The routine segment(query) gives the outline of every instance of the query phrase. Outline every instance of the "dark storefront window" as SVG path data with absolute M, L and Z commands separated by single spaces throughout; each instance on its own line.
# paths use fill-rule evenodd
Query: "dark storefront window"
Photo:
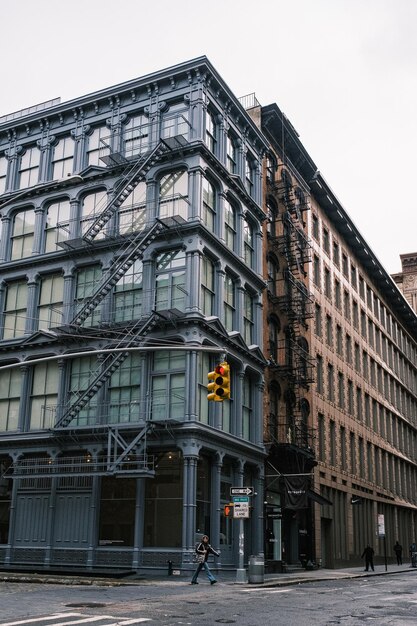
M 10 465 L 10 461 L 7 459 L 0 459 L 0 544 L 8 544 L 9 525 L 10 509 L 12 489 L 12 479 L 4 476 L 5 473 Z
M 146 480 L 145 505 L 144 547 L 182 547 L 182 527 L 183 489 L 182 482 L 183 468 L 182 455 L 178 452 L 166 452 L 157 457 L 155 478 Z
M 209 459 L 204 457 L 198 461 L 197 476 L 197 492 L 196 527 L 196 532 L 199 534 L 208 534 L 210 537 L 211 497 L 211 469 Z
M 101 484 L 100 517 L 99 526 L 99 545 L 133 546 L 135 514 L 136 490 L 136 480 L 110 477 L 103 477 Z

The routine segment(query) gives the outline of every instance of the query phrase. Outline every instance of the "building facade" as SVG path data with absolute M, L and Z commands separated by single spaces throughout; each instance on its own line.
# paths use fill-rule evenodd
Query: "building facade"
M 417 253 L 409 253 L 400 255 L 402 271 L 393 275 L 392 278 L 412 308 L 417 312 Z
M 263 552 L 263 491 L 265 454 L 262 417 L 265 360 L 262 350 L 262 292 L 264 288 L 262 257 L 262 158 L 267 146 L 264 137 L 207 59 L 203 57 L 66 103 L 55 101 L 0 118 L 1 311 L 0 401 L 1 523 L 0 564 L 4 567 L 64 567 L 166 571 L 168 561 L 183 571 L 191 569 L 196 534 L 206 532 L 221 553 L 214 566 L 234 568 L 240 563 L 243 537 L 245 556 Z M 244 538 L 234 520 L 222 516 L 223 505 L 230 501 L 230 487 L 254 486 L 250 518 L 243 521 Z M 207 402 L 207 374 L 224 358 L 231 366 L 231 399 L 226 402 Z
M 267 358 L 264 433 L 268 455 L 265 472 L 265 563 L 272 569 L 299 565 L 335 567 L 360 564 L 362 551 L 368 542 L 375 548 L 376 562 L 395 557 L 392 548 L 397 539 L 406 549 L 416 539 L 417 503 L 417 318 L 408 291 L 404 299 L 359 232 L 305 150 L 294 127 L 276 105 L 261 107 L 253 97 L 247 97 L 244 105 L 271 145 L 264 166 L 264 204 L 268 219 L 265 226 L 264 271 L 267 287 L 264 297 L 264 351 Z M 407 258 L 407 270 L 411 277 L 411 259 Z M 298 491 L 300 498 L 296 501 L 290 496 Z

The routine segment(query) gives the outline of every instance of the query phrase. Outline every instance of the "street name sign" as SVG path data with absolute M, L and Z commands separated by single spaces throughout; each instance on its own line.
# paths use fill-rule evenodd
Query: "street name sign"
M 254 488 L 252 487 L 231 487 L 230 490 L 230 495 L 232 496 L 236 496 L 243 495 L 250 496 L 254 495 Z

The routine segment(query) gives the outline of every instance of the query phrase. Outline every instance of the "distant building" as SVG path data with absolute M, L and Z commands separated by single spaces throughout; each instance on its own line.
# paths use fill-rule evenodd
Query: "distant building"
M 417 531 L 417 316 L 378 261 L 304 148 L 294 127 L 276 105 L 261 107 L 254 97 L 243 100 L 250 114 L 271 145 L 264 166 L 264 207 L 268 217 L 264 230 L 264 269 L 267 288 L 264 297 L 264 350 L 269 362 L 265 373 L 264 436 L 268 454 L 265 473 L 266 528 L 265 551 L 267 565 L 270 569 L 293 568 L 314 560 L 327 567 L 359 564 L 363 546 L 370 542 L 381 560 L 384 553 L 383 541 L 376 536 L 378 515 L 384 516 L 387 545 L 392 546 L 398 537 L 403 545 L 410 545 Z M 411 272 L 413 254 L 404 258 L 404 294 L 411 298 L 411 285 L 416 290 L 417 274 Z M 294 502 L 293 495 L 298 493 L 300 499 Z
M 413 253 L 400 255 L 402 266 L 402 272 L 391 275 L 393 279 L 402 293 L 413 309 L 417 312 L 417 253 Z

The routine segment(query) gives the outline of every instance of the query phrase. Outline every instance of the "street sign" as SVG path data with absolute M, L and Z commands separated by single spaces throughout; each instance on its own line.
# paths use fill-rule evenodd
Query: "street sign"
M 252 487 L 231 487 L 230 490 L 230 495 L 233 496 L 243 495 L 250 496 L 254 495 L 254 488 Z
M 235 518 L 249 518 L 249 502 L 248 498 L 245 500 L 242 498 L 237 498 L 239 499 L 234 499 L 233 516 Z M 244 501 L 236 501 L 238 500 L 244 500 Z

